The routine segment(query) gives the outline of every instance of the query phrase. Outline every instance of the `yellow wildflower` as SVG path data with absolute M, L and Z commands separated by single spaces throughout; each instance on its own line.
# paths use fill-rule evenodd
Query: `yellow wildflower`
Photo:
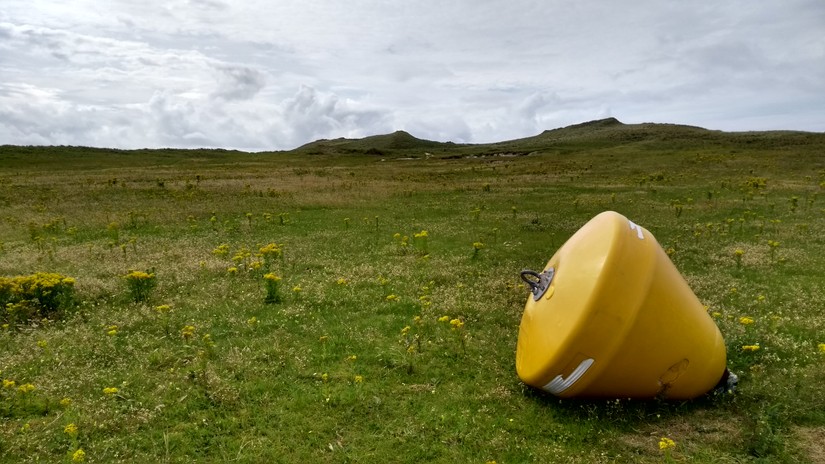
M 116 325 L 111 325 L 107 327 L 107 335 L 112 336 L 113 336 L 117 335 L 118 331 L 118 326 Z
M 48 346 L 48 344 L 46 340 L 40 340 L 36 342 L 36 345 L 41 348 L 44 349 Z
M 238 272 L 238 268 L 233 266 L 228 268 L 227 269 L 227 273 L 231 275 L 236 275 Z
M 292 291 L 295 293 L 300 293 L 302 290 L 303 289 L 299 286 L 301 285 L 297 285 L 293 287 Z
M 72 455 L 72 461 L 75 462 L 84 462 L 86 454 L 83 449 L 78 448 Z
M 386 296 L 386 300 L 389 301 L 396 301 L 400 298 L 398 296 L 394 294 L 389 294 L 391 295 Z
M 404 326 L 406 327 L 402 328 L 401 333 L 403 335 L 407 335 L 409 332 L 411 328 L 410 326 Z
M 438 322 L 448 322 L 450 320 L 449 316 L 445 315 L 438 318 Z
M 229 251 L 229 245 L 227 244 L 222 244 L 215 248 L 212 252 L 214 255 L 222 257 L 228 255 Z M 213 218 L 211 219 L 214 219 L 214 215 Z
M 258 322 L 257 318 L 254 316 L 247 320 L 247 324 L 251 326 L 255 326 Z
M 480 242 L 475 242 L 474 241 L 473 246 L 475 250 L 479 250 L 485 247 L 484 243 Z
M 825 343 L 821 343 L 818 345 L 818 349 L 820 353 L 825 353 Z
M 273 273 L 268 273 L 264 275 L 264 279 L 268 281 L 274 282 L 278 282 L 283 279 Z
M 155 307 L 155 311 L 159 313 L 166 313 L 170 311 L 171 309 L 170 305 L 166 304 L 164 304 Z
M 60 400 L 59 405 L 64 408 L 66 408 L 70 406 L 72 402 L 71 398 L 65 397 Z
M 754 352 L 760 349 L 760 346 L 757 344 L 753 344 L 755 345 L 744 345 L 742 346 L 742 350 L 745 351 Z
M 126 275 L 126 278 L 130 280 L 140 281 L 153 279 L 156 276 L 152 273 L 148 273 L 141 271 L 133 270 Z
M 675 448 L 676 444 L 672 439 L 666 437 L 662 437 L 659 442 L 659 449 L 661 450 L 665 450 L 673 448 Z
M 347 285 L 348 281 L 346 279 L 342 277 L 343 278 L 338 278 L 336 282 L 339 285 Z
M 119 390 L 118 388 L 114 387 L 107 387 L 102 390 L 102 391 L 104 395 L 112 395 L 118 392 Z
M 274 243 L 270 243 L 265 246 L 259 248 L 259 255 L 263 257 L 266 260 L 270 260 L 274 258 L 278 258 L 282 256 L 283 252 L 281 245 Z
M 451 324 L 453 330 L 457 330 L 464 326 L 464 322 L 457 318 L 455 319 L 450 320 L 450 326 Z
M 35 390 L 36 387 L 32 384 L 31 383 L 28 383 L 21 385 L 18 387 L 18 391 L 23 394 L 25 394 L 29 393 L 34 390 Z
M 6 379 L 4 379 L 3 382 L 3 387 L 6 388 L 11 389 L 15 387 L 16 383 L 14 380 Z
M 77 436 L 78 432 L 78 429 L 75 423 L 70 423 L 64 427 L 64 433 L 68 435 L 73 438 Z
M 321 377 L 322 381 L 326 383 L 328 381 L 329 377 L 327 373 L 323 373 Z
M 744 317 L 740 317 L 739 322 L 743 325 L 749 325 L 754 323 L 754 319 L 750 317 L 746 316 L 742 316 Z
M 357 383 L 362 383 L 363 381 L 363 376 L 359 375 L 355 375 L 354 378 L 354 382 Z
M 358 358 L 357 357 L 356 355 L 350 355 L 346 358 L 348 362 L 349 361 L 354 361 Z
M 185 325 L 181 330 L 181 336 L 185 339 L 189 339 L 193 336 L 195 331 L 195 327 L 191 325 Z

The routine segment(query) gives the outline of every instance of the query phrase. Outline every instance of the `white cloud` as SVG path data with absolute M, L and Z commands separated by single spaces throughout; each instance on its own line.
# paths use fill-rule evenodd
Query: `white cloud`
M 108 1 L 5 0 L 0 22 L 0 143 L 58 143 L 124 147 L 161 146 L 210 146 L 256 150 L 291 148 L 317 138 L 356 137 L 404 129 L 425 139 L 483 142 L 534 135 L 542 130 L 610 115 L 629 122 L 654 121 L 683 123 L 730 130 L 782 128 L 825 131 L 825 34 L 825 4 L 817 0 L 791 0 L 781 3 L 620 1 L 600 4 L 562 0 L 499 0 L 440 2 L 433 0 L 414 2 L 298 0 L 229 2 L 224 0 Z

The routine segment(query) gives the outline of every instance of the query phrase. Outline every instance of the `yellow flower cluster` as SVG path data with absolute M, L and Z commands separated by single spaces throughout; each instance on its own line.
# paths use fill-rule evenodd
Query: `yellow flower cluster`
M 818 345 L 818 349 L 820 353 L 825 353 L 825 343 L 821 343 Z
M 166 304 L 162 304 L 164 305 L 159 305 L 155 307 L 155 311 L 160 314 L 168 313 L 171 309 L 170 305 Z
M 30 392 L 35 390 L 36 388 L 33 384 L 29 383 L 28 383 L 21 385 L 18 387 L 18 391 L 23 394 L 25 394 L 30 393 Z
M 658 443 L 660 451 L 661 450 L 667 450 L 676 447 L 676 443 L 671 439 L 666 437 L 662 437 Z
M 117 393 L 118 393 L 119 389 L 115 387 L 107 387 L 102 390 L 102 391 L 104 395 L 113 395 Z
M 75 423 L 70 423 L 64 427 L 64 433 L 74 438 L 78 435 L 78 429 Z
M 13 380 L 8 379 L 4 379 L 3 382 L 3 386 L 4 388 L 11 389 L 15 387 L 16 386 L 16 382 Z
M 181 330 L 181 335 L 184 339 L 188 340 L 192 338 L 194 334 L 195 330 L 195 327 L 191 325 L 185 325 Z
M 450 317 L 446 315 L 445 315 L 438 318 L 438 322 L 448 322 L 450 319 Z
M 275 243 L 269 243 L 259 249 L 259 255 L 264 258 L 264 262 L 268 262 L 273 259 L 282 257 L 283 253 L 282 245 L 279 245 Z
M 450 325 L 453 330 L 457 330 L 462 328 L 464 324 L 464 322 L 459 319 L 455 318 L 451 320 L 450 321 Z
M 396 301 L 400 298 L 398 296 L 394 294 L 391 294 L 386 296 L 386 300 L 389 301 Z
M 755 345 L 744 345 L 742 346 L 742 350 L 748 352 L 754 352 L 759 350 L 760 348 L 761 347 L 757 344 L 753 344 Z
M 156 277 L 154 272 L 147 272 L 136 270 L 132 270 L 124 276 L 128 289 L 134 302 L 142 302 L 147 300 L 151 291 L 156 287 Z
M 137 281 L 147 281 L 152 279 L 155 277 L 154 273 L 148 273 L 143 271 L 133 270 L 126 274 L 125 278 L 128 280 Z
M 36 273 L 31 275 L 11 277 L 0 277 L 0 307 L 6 307 L 10 314 L 17 306 L 37 308 L 40 317 L 46 317 L 48 312 L 57 311 L 60 307 L 70 304 L 74 293 L 75 279 L 55 273 Z M 27 314 L 26 318 L 34 316 L 38 314 Z
M 281 277 L 278 276 L 273 273 L 268 273 L 264 275 L 264 279 L 268 281 L 275 282 L 277 282 L 281 280 Z
M 754 323 L 754 319 L 750 317 L 744 316 L 742 317 L 740 317 L 739 322 L 743 325 L 749 325 Z
M 251 256 L 251 253 L 244 247 L 241 248 L 241 249 L 236 252 L 236 254 L 232 257 L 232 261 L 237 264 L 239 265 L 245 261 L 245 260 Z
M 78 449 L 73 453 L 72 457 L 72 461 L 75 462 L 84 462 L 85 460 L 86 454 L 83 449 Z
M 216 256 L 223 257 L 227 256 L 230 250 L 230 248 L 228 244 L 222 244 L 212 250 L 212 254 Z

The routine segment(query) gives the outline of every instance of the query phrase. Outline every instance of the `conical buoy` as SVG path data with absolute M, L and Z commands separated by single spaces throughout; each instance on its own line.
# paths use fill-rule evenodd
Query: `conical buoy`
M 610 211 L 598 215 L 576 232 L 551 258 L 542 272 L 524 271 L 521 276 L 530 284 L 532 291 L 528 298 L 520 325 L 516 358 L 517 373 L 525 383 L 561 397 L 649 398 L 658 396 L 670 399 L 689 399 L 702 395 L 717 385 L 726 373 L 726 352 L 723 338 L 717 326 L 652 234 L 620 214 Z

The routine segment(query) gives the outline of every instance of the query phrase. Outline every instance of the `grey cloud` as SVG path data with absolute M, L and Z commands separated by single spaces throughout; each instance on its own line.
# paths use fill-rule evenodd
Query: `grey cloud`
M 198 7 L 204 7 L 210 9 L 225 10 L 229 7 L 227 3 L 219 0 L 190 0 L 186 3 L 190 3 Z
M 213 95 L 217 97 L 229 100 L 245 100 L 254 97 L 266 84 L 266 78 L 262 73 L 252 68 L 236 66 L 234 67 L 224 66 L 220 66 L 216 68 L 219 72 L 218 77 L 218 88 L 214 91 Z
M 313 88 L 303 85 L 294 96 L 286 100 L 283 105 L 283 119 L 289 128 L 291 142 L 296 145 L 320 138 L 327 138 L 344 136 L 353 137 L 392 131 L 388 113 L 374 109 L 359 108 L 351 102 L 340 100 L 337 95 L 320 93 Z
M 106 15 L 97 14 L 105 3 L 4 0 L 0 22 L 0 143 L 63 143 L 126 147 L 207 145 L 247 149 L 290 148 L 318 138 L 355 137 L 403 129 L 426 139 L 478 142 L 515 138 L 609 114 L 627 122 L 675 122 L 732 130 L 778 127 L 822 130 L 825 104 L 822 84 L 825 80 L 825 3 L 820 0 L 788 0 L 783 3 L 638 0 L 599 4 L 569 0 L 516 0 L 391 2 L 361 0 L 345 3 L 322 0 L 247 0 L 176 0 L 142 3 L 125 0 L 106 1 Z

